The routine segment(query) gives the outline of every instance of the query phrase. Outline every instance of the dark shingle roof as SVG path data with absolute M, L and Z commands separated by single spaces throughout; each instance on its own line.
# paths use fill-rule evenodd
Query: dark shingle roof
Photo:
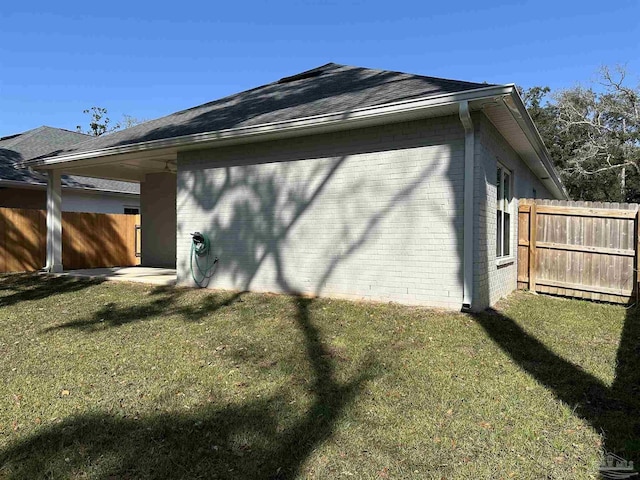
M 484 84 L 416 75 L 383 70 L 377 70 L 329 63 L 323 66 L 253 89 L 185 110 L 117 132 L 92 139 L 59 153 L 83 152 L 153 140 L 171 138 L 186 135 L 295 119 L 380 105 L 399 101 L 476 89 L 488 86 Z
M 0 180 L 22 182 L 34 185 L 46 184 L 46 174 L 23 168 L 16 168 L 15 163 L 35 158 L 50 155 L 54 152 L 62 151 L 93 138 L 87 135 L 62 129 L 44 126 L 11 136 L 0 138 Z M 62 185 L 71 188 L 90 189 L 139 194 L 139 184 L 132 182 L 127 182 L 101 179 L 72 175 L 64 175 L 62 179 Z

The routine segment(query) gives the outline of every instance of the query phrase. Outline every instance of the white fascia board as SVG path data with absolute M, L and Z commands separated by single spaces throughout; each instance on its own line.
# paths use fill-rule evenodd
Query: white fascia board
M 135 197 L 139 197 L 141 195 L 139 193 L 131 192 L 127 192 L 115 190 L 107 189 L 101 189 L 81 187 L 65 186 L 63 184 L 62 189 L 65 190 L 70 190 L 76 192 L 91 194 L 96 195 L 119 196 Z
M 405 117 L 410 117 L 424 110 L 456 103 L 466 100 L 470 101 L 509 94 L 513 87 L 509 85 L 484 87 L 452 94 L 444 94 L 363 108 L 265 124 L 201 133 L 137 143 L 128 145 L 110 147 L 93 151 L 81 152 L 26 161 L 21 164 L 22 167 L 46 167 L 85 159 L 163 149 L 178 149 L 185 147 L 202 146 L 232 140 L 247 140 L 253 137 L 266 137 L 273 138 L 314 133 L 338 125 L 342 128 L 354 128 L 361 125 L 380 123 L 393 120 L 398 121 Z
M 60 187 L 64 190 L 70 190 L 80 192 L 96 194 L 119 195 L 132 196 L 139 197 L 140 193 L 120 191 L 109 189 L 101 189 L 85 187 L 68 186 L 64 184 Z M 0 179 L 0 187 L 24 189 L 46 189 L 46 183 L 33 183 Z
M 46 189 L 46 183 L 36 183 L 26 182 L 11 180 L 6 180 L 0 179 L 0 187 L 10 188 L 31 189 Z

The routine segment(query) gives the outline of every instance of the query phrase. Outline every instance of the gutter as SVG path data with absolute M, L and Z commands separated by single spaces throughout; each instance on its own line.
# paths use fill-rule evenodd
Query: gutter
M 84 187 L 71 186 L 62 184 L 61 188 L 64 190 L 71 190 L 81 192 L 96 194 L 120 195 L 139 196 L 139 193 L 122 191 L 109 189 L 103 189 Z M 47 183 L 33 183 L 10 180 L 6 180 L 0 179 L 0 187 L 27 189 L 47 189 Z
M 456 104 L 462 101 L 468 101 L 507 95 L 512 91 L 513 85 L 483 87 L 451 94 L 444 94 L 396 102 L 382 105 L 307 117 L 300 119 L 288 120 L 202 133 L 193 134 L 126 145 L 114 146 L 96 150 L 72 153 L 65 155 L 28 160 L 21 163 L 19 167 L 42 167 L 79 160 L 171 148 L 175 149 L 202 148 L 203 144 L 210 144 L 236 140 L 247 140 L 253 137 L 261 140 L 265 137 L 275 138 L 314 133 L 318 131 L 379 123 L 395 117 L 417 117 L 425 110 L 436 107 Z
M 463 230 L 463 290 L 462 311 L 468 311 L 471 309 L 473 297 L 473 246 L 474 230 L 473 226 L 474 210 L 474 167 L 475 145 L 475 135 L 474 126 L 471 117 L 468 101 L 464 100 L 459 104 L 459 116 L 465 132 L 464 167 L 464 193 L 463 216 L 464 227 Z

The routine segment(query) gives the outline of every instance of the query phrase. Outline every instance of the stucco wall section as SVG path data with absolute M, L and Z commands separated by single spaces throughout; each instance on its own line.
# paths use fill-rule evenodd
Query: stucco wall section
M 220 260 L 209 287 L 240 290 L 292 292 L 435 306 L 460 309 L 462 301 L 462 252 L 464 133 L 459 118 L 452 116 L 292 139 L 180 153 L 178 158 L 177 233 L 178 284 L 193 285 L 189 268 L 190 232 L 201 231 L 210 235 L 213 252 Z
M 487 308 L 517 288 L 518 198 L 532 198 L 534 187 L 538 198 L 553 198 L 544 186 L 487 118 L 481 112 L 473 116 L 476 135 L 474 165 L 475 179 L 475 195 L 476 201 L 474 215 L 475 248 L 474 255 L 474 293 L 473 308 L 477 310 Z M 511 220 L 511 251 L 512 261 L 503 265 L 497 265 L 496 254 L 497 167 L 498 161 L 512 172 L 513 199 L 510 206 Z
M 146 266 L 152 266 L 174 268 L 176 264 L 176 175 L 172 173 L 155 173 L 146 175 L 140 186 L 141 220 L 141 265 Z

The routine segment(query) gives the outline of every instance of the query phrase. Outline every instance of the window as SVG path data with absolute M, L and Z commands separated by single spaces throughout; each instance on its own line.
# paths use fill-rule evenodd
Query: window
M 511 226 L 511 173 L 505 168 L 498 163 L 497 174 L 497 207 L 496 212 L 497 216 L 496 247 L 496 256 L 499 258 L 511 256 L 511 240 L 510 236 Z
M 137 207 L 124 207 L 124 214 L 131 215 L 135 215 L 139 214 L 139 208 Z

